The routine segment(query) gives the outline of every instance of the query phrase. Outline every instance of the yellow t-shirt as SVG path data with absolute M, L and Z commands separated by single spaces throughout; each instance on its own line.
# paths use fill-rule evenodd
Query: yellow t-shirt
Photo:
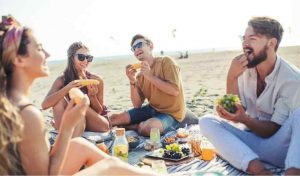
M 175 118 L 178 122 L 184 120 L 186 108 L 185 105 L 183 89 L 182 82 L 180 75 L 180 68 L 172 58 L 168 57 L 159 57 L 154 59 L 154 62 L 151 67 L 151 73 L 162 80 L 170 83 L 179 90 L 179 96 L 173 96 L 165 93 L 158 89 L 156 86 L 146 79 L 140 73 L 137 77 L 137 84 L 139 91 L 140 96 L 144 99 L 144 98 L 148 99 L 149 104 L 155 109 L 160 112 L 168 114 Z

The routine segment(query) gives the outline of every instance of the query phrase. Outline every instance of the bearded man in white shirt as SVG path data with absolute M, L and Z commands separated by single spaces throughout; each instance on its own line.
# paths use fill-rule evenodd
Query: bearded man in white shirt
M 296 109 L 300 106 L 300 73 L 298 69 L 288 63 L 277 55 L 276 52 L 282 37 L 283 29 L 280 23 L 274 19 L 267 17 L 255 17 L 248 22 L 248 26 L 243 37 L 243 54 L 233 59 L 227 75 L 227 94 L 237 94 L 241 100 L 242 105 L 236 104 L 237 111 L 234 113 L 227 112 L 222 106 L 217 106 L 216 110 L 219 116 L 207 115 L 199 119 L 199 124 L 202 134 L 208 138 L 215 147 L 218 154 L 227 160 L 235 167 L 251 174 L 271 174 L 264 166 L 263 161 L 279 167 L 284 167 L 286 170 L 286 174 L 300 174 L 300 129 L 300 109 Z M 244 128 L 237 128 L 226 121 L 244 124 Z

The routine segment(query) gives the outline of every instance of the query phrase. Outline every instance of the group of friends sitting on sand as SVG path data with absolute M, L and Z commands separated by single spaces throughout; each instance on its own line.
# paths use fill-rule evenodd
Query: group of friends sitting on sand
M 131 65 L 125 66 L 125 72 L 129 82 L 131 100 L 133 108 L 124 112 L 109 114 L 106 106 L 103 101 L 103 95 L 104 83 L 101 77 L 88 71 L 87 67 L 94 60 L 87 46 L 80 42 L 72 43 L 67 52 L 68 63 L 62 75 L 57 77 L 42 103 L 42 109 L 53 108 L 53 125 L 59 132 L 54 144 L 50 147 L 42 113 L 29 99 L 32 85 L 35 79 L 49 75 L 49 69 L 46 63 L 50 55 L 43 47 L 30 28 L 22 26 L 18 21 L 11 16 L 3 16 L 0 25 L 0 150 L 0 174 L 30 174 L 53 175 L 62 174 L 89 175 L 93 174 L 132 175 L 158 175 L 153 172 L 134 167 L 120 160 L 106 154 L 91 143 L 80 137 L 84 131 L 107 132 L 111 126 L 122 126 L 127 129 L 136 130 L 140 135 L 149 136 L 151 128 L 158 128 L 162 134 L 177 128 L 184 119 L 189 115 L 185 104 L 184 93 L 180 72 L 180 68 L 173 58 L 167 56 L 155 57 L 153 53 L 154 43 L 148 38 L 140 34 L 133 36 L 130 45 L 135 57 L 140 61 L 139 73 L 136 66 Z M 300 131 L 296 129 L 300 128 L 300 73 L 298 69 L 287 62 L 276 54 L 283 34 L 283 28 L 277 20 L 267 17 L 255 17 L 250 19 L 244 34 L 242 43 L 243 53 L 233 59 L 228 71 L 226 93 L 238 95 L 241 101 L 240 105 L 235 103 L 236 113 L 229 112 L 219 104 L 216 108 L 217 115 L 206 115 L 199 118 L 199 127 L 201 132 L 214 146 L 219 155 L 237 168 L 251 174 L 273 174 L 265 168 L 263 161 L 278 167 L 285 168 L 286 174 L 300 174 L 300 139 Z M 76 103 L 67 95 L 72 88 L 79 88 L 85 95 L 82 101 Z M 91 79 L 97 80 L 99 84 L 83 86 L 76 80 Z M 228 121 L 242 124 L 239 128 Z

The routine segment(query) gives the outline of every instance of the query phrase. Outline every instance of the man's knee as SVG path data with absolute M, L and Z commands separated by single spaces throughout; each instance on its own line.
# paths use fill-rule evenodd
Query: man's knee
M 161 122 L 160 121 L 160 120 L 153 118 L 152 118 L 140 123 L 138 129 L 139 134 L 143 135 L 144 136 L 150 136 L 151 128 L 157 128 L 159 129 L 161 134 L 165 133 L 164 132 L 163 126 Z
M 201 133 L 206 136 L 208 134 L 218 126 L 220 126 L 220 122 L 212 115 L 206 115 L 204 116 L 199 118 L 199 125 Z

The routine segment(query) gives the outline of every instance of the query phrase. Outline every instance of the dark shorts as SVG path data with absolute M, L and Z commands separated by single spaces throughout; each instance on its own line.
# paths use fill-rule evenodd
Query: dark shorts
M 179 123 L 176 119 L 171 116 L 171 115 L 163 113 L 157 111 L 149 105 L 145 105 L 140 108 L 135 108 L 128 110 L 128 111 L 130 118 L 130 124 L 136 124 L 147 120 L 151 118 L 155 118 L 159 120 L 162 124 L 164 129 L 164 132 L 167 132 L 171 130 L 175 130 L 178 127 Z

